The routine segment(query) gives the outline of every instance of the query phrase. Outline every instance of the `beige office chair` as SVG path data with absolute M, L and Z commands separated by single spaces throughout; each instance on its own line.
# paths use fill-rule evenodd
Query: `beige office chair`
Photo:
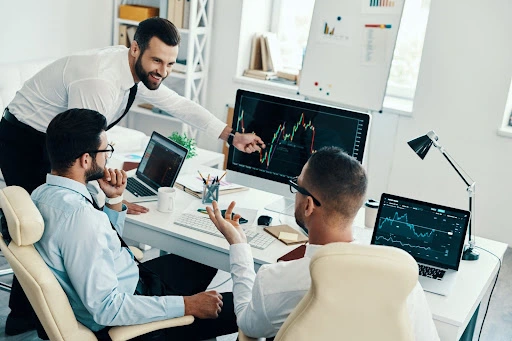
M 65 293 L 56 278 L 33 246 L 42 236 L 44 229 L 43 219 L 27 192 L 22 187 L 11 186 L 0 190 L 0 206 L 6 219 L 9 233 L 12 240 L 7 247 L 4 237 L 0 235 L 0 247 L 12 268 L 45 330 L 51 340 L 96 340 L 95 335 L 88 329 L 77 321 Z M 108 332 L 113 341 L 121 340 L 128 340 L 155 330 L 191 324 L 195 319 L 191 316 L 184 317 L 138 325 L 114 327 Z
M 275 341 L 329 340 L 388 341 L 402 341 L 414 339 L 406 305 L 407 298 L 416 284 L 418 276 L 418 266 L 414 259 L 408 254 L 400 249 L 373 245 L 362 245 L 342 243 L 332 243 L 321 248 L 313 257 L 310 264 L 312 283 L 311 287 L 306 295 L 288 317 L 276 336 Z M 239 341 L 257 340 L 246 336 L 239 330 Z
M 406 299 L 418 281 L 418 266 L 414 259 L 404 251 L 395 248 L 371 245 L 362 245 L 342 243 L 333 243 L 324 246 L 313 257 L 310 264 L 312 283 L 310 290 L 286 320 L 276 336 L 276 341 L 327 340 L 339 339 L 364 341 L 377 340 L 402 341 L 414 339 L 406 305 Z

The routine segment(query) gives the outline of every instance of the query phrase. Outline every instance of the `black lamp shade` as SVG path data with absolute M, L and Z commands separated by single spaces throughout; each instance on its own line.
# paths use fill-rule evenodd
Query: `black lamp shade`
M 433 141 L 426 135 L 417 138 L 408 142 L 408 144 L 421 159 L 424 159 L 429 150 L 433 143 Z

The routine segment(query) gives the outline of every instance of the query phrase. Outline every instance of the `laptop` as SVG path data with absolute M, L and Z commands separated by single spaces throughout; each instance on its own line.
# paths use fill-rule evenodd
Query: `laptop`
M 416 200 L 384 193 L 382 195 L 373 233 L 371 244 L 397 247 L 409 253 L 417 261 L 420 268 L 419 281 L 425 291 L 447 296 L 451 291 L 455 283 L 457 270 L 458 270 L 471 212 Z
M 158 187 L 172 187 L 176 180 L 179 172 L 187 155 L 188 150 L 175 142 L 163 136 L 156 132 L 153 132 L 134 177 L 128 177 L 126 190 L 124 194 L 124 199 L 130 202 L 140 202 L 153 201 L 157 200 Z

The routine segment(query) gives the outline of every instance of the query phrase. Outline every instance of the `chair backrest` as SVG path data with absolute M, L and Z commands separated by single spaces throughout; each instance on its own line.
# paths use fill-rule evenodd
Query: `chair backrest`
M 0 239 L 0 247 L 5 257 L 11 266 L 22 287 L 44 328 L 50 340 L 98 340 L 91 331 L 76 320 L 68 299 L 60 284 L 33 245 L 40 239 L 44 231 L 44 221 L 29 195 L 22 187 L 11 186 L 0 190 L 0 206 L 5 216 L 12 241 L 7 246 L 2 235 Z
M 308 292 L 289 316 L 277 334 L 276 341 L 326 340 L 340 339 L 364 341 L 368 340 L 395 341 L 414 340 L 406 305 L 406 299 L 416 284 L 418 277 L 418 266 L 414 259 L 404 251 L 395 248 L 371 245 L 361 245 L 342 243 L 333 243 L 324 246 L 315 254 L 310 263 L 310 270 L 312 283 Z

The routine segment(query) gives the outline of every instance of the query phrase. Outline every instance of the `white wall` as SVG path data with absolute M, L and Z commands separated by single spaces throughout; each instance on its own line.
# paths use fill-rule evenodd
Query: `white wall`
M 73 52 L 110 45 L 112 38 L 112 18 L 113 4 L 111 0 L 44 0 L 29 0 L 17 1 L 1 0 L 0 5 L 0 63 L 42 59 L 60 57 Z
M 477 0 L 440 1 L 432 3 L 423 56 L 416 94 L 415 107 L 412 118 L 383 113 L 374 117 L 368 152 L 369 196 L 377 198 L 385 191 L 452 206 L 464 208 L 468 205 L 464 184 L 437 150 L 433 149 L 423 161 L 416 157 L 407 145 L 407 141 L 432 129 L 436 130 L 442 144 L 477 183 L 475 228 L 478 235 L 512 244 L 512 231 L 508 206 L 512 201 L 507 197 L 511 188 L 508 172 L 512 170 L 512 139 L 497 136 L 496 131 L 501 122 L 512 72 L 512 45 L 510 41 L 512 4 L 510 0 L 481 1 Z M 224 120 L 226 104 L 234 104 L 236 90 L 241 86 L 232 80 L 237 71 L 237 54 L 240 37 L 242 1 L 217 0 L 215 4 L 207 108 Z

